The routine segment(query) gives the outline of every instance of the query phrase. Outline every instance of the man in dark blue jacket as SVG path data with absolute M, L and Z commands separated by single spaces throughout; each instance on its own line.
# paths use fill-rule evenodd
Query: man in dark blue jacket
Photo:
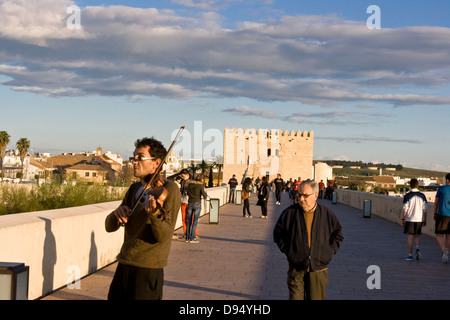
M 280 249 L 287 257 L 289 263 L 288 280 L 289 300 L 301 300 L 305 299 L 316 300 L 325 300 L 325 293 L 328 280 L 327 267 L 333 256 L 337 251 L 343 239 L 340 223 L 332 211 L 324 206 L 317 204 L 319 189 L 317 182 L 308 180 L 302 183 L 298 190 L 298 196 L 299 202 L 289 207 L 282 212 L 274 228 L 274 240 Z

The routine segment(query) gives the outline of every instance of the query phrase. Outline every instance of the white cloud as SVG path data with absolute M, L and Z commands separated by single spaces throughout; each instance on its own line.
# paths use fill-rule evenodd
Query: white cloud
M 438 89 L 450 84 L 450 62 L 448 58 L 450 30 L 446 28 L 422 27 L 395 29 L 368 30 L 362 22 L 346 21 L 334 16 L 287 16 L 264 23 L 243 22 L 237 30 L 231 30 L 221 27 L 222 18 L 218 13 L 204 12 L 196 16 L 184 17 L 171 10 L 143 9 L 120 6 L 83 8 L 81 13 L 82 31 L 74 31 L 65 27 L 66 7 L 74 3 L 68 0 L 12 1 L 0 0 L 0 21 L 7 21 L 0 26 L 0 74 L 12 80 L 2 82 L 15 90 L 25 90 L 37 93 L 54 95 L 157 96 L 177 99 L 206 96 L 219 97 L 246 97 L 257 100 L 280 101 L 297 101 L 307 105 L 336 106 L 350 102 L 364 107 L 379 101 L 397 106 L 418 105 L 450 105 L 450 96 L 438 94 Z M 218 1 L 183 1 L 184 5 L 214 6 Z M 311 116 L 299 115 L 290 118 L 292 122 L 311 121 Z
M 0 35 L 1 39 L 20 39 L 20 41 L 39 45 L 46 45 L 49 39 L 60 39 L 83 38 L 86 34 L 81 30 L 74 31 L 67 28 L 67 8 L 75 3 L 70 0 L 50 0 L 40 1 L 18 0 L 0 0 L 0 22 L 1 20 Z
M 216 9 L 220 2 L 221 1 L 213 0 L 172 0 L 172 4 L 173 3 L 181 5 L 192 8 L 205 9 L 209 10 Z
M 328 136 L 316 136 L 315 139 L 318 140 L 328 140 L 342 142 L 351 143 L 374 142 L 393 143 L 422 144 L 422 141 L 414 139 L 398 139 L 390 137 L 380 137 L 365 135 L 363 134 L 359 136 L 346 137 Z
M 337 155 L 339 156 L 335 156 L 330 159 L 333 160 L 338 160 L 351 161 L 352 159 L 347 156 L 343 155 Z M 326 158 L 325 160 L 327 160 Z
M 219 10 L 229 6 L 237 3 L 240 4 L 247 4 L 249 3 L 253 5 L 265 5 L 272 4 L 274 0 L 215 0 L 171 0 L 172 3 L 184 6 L 190 8 L 205 10 Z
M 238 114 L 246 116 L 256 116 L 260 117 L 273 119 L 278 118 L 278 117 L 274 111 L 268 110 L 264 110 L 252 108 L 244 105 L 239 107 L 233 108 L 229 108 L 222 110 L 225 112 L 229 112 Z

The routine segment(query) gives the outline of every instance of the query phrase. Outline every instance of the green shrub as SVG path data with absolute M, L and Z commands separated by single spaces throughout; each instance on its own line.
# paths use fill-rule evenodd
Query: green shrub
M 124 197 L 125 191 L 124 189 L 100 185 L 76 184 L 77 185 L 67 184 L 46 183 L 39 186 L 31 186 L 27 187 L 18 185 L 2 185 L 0 189 L 0 215 L 15 213 L 29 212 L 64 208 L 80 206 L 98 203 L 120 200 Z

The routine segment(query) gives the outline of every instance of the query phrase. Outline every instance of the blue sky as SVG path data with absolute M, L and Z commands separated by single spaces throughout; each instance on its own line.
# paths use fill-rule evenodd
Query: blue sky
M 109 1 L 41 0 L 36 2 L 23 0 L 0 0 L 0 128 L 11 135 L 11 149 L 20 137 L 28 138 L 34 151 L 57 153 L 93 150 L 99 146 L 127 157 L 132 154 L 134 141 L 144 136 L 154 136 L 168 145 L 173 131 L 184 124 L 194 140 L 194 129 L 223 131 L 225 127 L 315 131 L 314 159 L 341 159 L 383 162 L 450 172 L 450 152 L 448 145 L 450 110 L 450 18 L 450 3 L 444 0 L 420 1 L 413 0 L 383 1 L 347 0 L 343 1 L 209 0 Z M 369 30 L 365 23 L 371 15 L 366 12 L 370 4 L 379 6 L 381 29 Z M 80 7 L 81 29 L 67 28 L 67 22 L 72 15 L 65 10 L 72 5 Z M 203 149 L 209 143 L 203 140 Z

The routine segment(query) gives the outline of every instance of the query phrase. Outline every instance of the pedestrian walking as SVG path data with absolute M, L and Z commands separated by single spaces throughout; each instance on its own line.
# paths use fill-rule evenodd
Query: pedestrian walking
M 275 186 L 276 204 L 279 205 L 281 204 L 281 193 L 284 189 L 284 182 L 282 178 L 281 179 L 281 174 L 277 174 L 277 178 L 275 179 L 274 179 L 273 183 Z
M 435 229 L 436 237 L 437 241 L 442 251 L 442 263 L 448 263 L 448 254 L 450 246 L 450 172 L 446 176 L 446 185 L 439 187 L 437 193 L 435 197 L 434 210 Z
M 417 179 L 411 179 L 410 184 L 411 190 L 404 196 L 403 203 L 402 225 L 404 228 L 404 233 L 408 235 L 408 239 L 407 243 L 408 247 L 408 255 L 406 258 L 407 261 L 413 261 L 413 256 L 412 252 L 413 248 L 413 244 L 415 244 L 415 254 L 416 260 L 422 260 L 422 254 L 419 247 L 419 237 L 421 233 L 422 226 L 426 226 L 427 201 L 426 197 L 418 188 L 419 184 Z
M 289 196 L 289 199 L 292 200 L 293 192 L 293 182 L 291 177 L 290 180 L 286 182 L 286 190 Z
M 190 181 L 187 188 L 187 194 L 189 198 L 188 202 L 186 224 L 186 242 L 193 243 L 199 243 L 199 237 L 195 237 L 195 231 L 197 228 L 198 222 L 202 207 L 201 204 L 202 196 L 205 200 L 207 198 L 207 194 L 204 187 L 203 174 L 198 174 L 194 181 Z
M 234 173 L 232 177 L 232 178 L 229 179 L 228 183 L 230 187 L 229 201 L 227 202 L 231 203 L 234 203 L 235 199 L 235 193 L 238 182 Z
M 298 201 L 298 191 L 299 187 L 302 182 L 301 177 L 298 177 L 298 180 L 294 180 L 293 187 L 293 199 L 292 197 L 293 204 L 297 203 Z
M 267 204 L 270 194 L 270 187 L 266 176 L 264 176 L 261 181 L 261 185 L 259 186 L 258 193 L 258 200 L 256 205 L 261 207 L 261 211 L 262 213 L 261 218 L 263 219 L 267 219 Z
M 325 190 L 325 185 L 322 179 L 319 183 L 319 199 L 323 199 L 324 194 Z
M 181 192 L 181 214 L 182 218 L 183 234 L 183 238 L 185 241 L 186 237 L 186 225 L 188 201 L 189 198 L 187 194 L 188 186 L 190 181 L 190 174 L 188 169 L 183 169 L 180 171 L 180 175 L 182 179 L 181 184 L 180 190 Z M 195 236 L 198 240 L 199 236 L 198 228 L 196 228 L 195 232 Z
M 328 283 L 328 276 L 327 269 L 329 263 L 338 250 L 343 239 L 340 223 L 334 213 L 326 207 L 317 203 L 319 189 L 316 181 L 306 180 L 298 187 L 298 203 L 293 204 L 282 212 L 274 228 L 274 241 L 278 246 L 281 252 L 286 255 L 289 265 L 287 280 L 290 300 L 325 300 L 326 287 Z

